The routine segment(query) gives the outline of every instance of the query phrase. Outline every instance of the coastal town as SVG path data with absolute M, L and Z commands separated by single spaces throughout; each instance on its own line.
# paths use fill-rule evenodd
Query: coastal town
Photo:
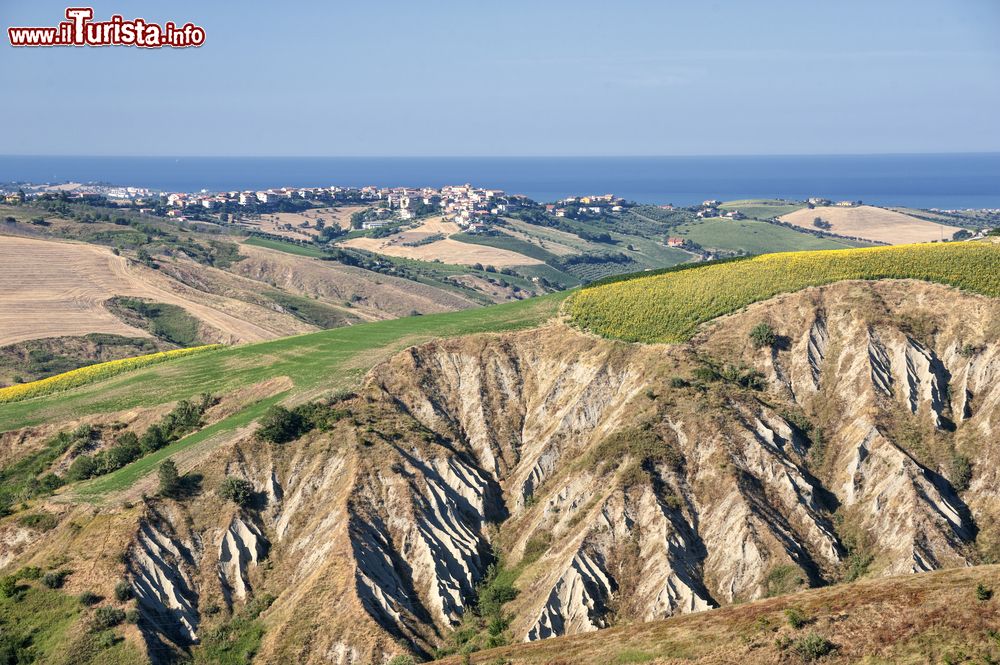
M 538 203 L 521 194 L 510 194 L 502 190 L 477 187 L 470 184 L 415 188 L 366 186 L 360 187 L 284 187 L 259 190 L 239 190 L 220 192 L 162 192 L 136 187 L 72 184 L 55 185 L 22 185 L 0 189 L 6 203 L 15 203 L 38 196 L 57 194 L 72 199 L 105 198 L 110 202 L 137 208 L 143 214 L 154 214 L 161 211 L 167 216 L 181 221 L 199 217 L 199 212 L 224 213 L 236 223 L 256 213 L 318 205 L 363 205 L 373 207 L 375 211 L 357 224 L 361 230 L 370 230 L 432 214 L 440 215 L 471 233 L 484 232 L 491 218 L 506 215 L 524 208 L 540 207 Z M 634 204 L 612 194 L 570 196 L 542 206 L 545 212 L 561 218 L 574 213 L 592 216 L 621 212 Z
M 664 249 L 682 250 L 695 259 L 707 260 L 746 253 L 738 247 L 706 245 L 706 230 L 691 229 L 678 221 L 752 223 L 765 222 L 813 235 L 892 244 L 895 237 L 882 237 L 866 228 L 872 223 L 905 222 L 906 218 L 889 208 L 874 208 L 859 201 L 810 197 L 800 202 L 762 199 L 744 201 L 750 208 L 713 198 L 688 206 L 640 204 L 610 193 L 569 196 L 550 202 L 538 202 L 524 195 L 467 184 L 436 187 L 324 186 L 188 192 L 164 191 L 126 185 L 65 183 L 56 184 L 0 183 L 0 201 L 14 205 L 36 199 L 58 199 L 126 209 L 141 216 L 168 218 L 178 222 L 209 222 L 237 228 L 246 233 L 300 242 L 351 241 L 358 233 L 380 237 L 420 226 L 430 218 L 453 226 L 429 229 L 425 238 L 398 237 L 399 243 L 430 243 L 456 232 L 471 236 L 509 233 L 506 220 L 514 217 L 558 227 L 564 220 L 593 226 L 570 230 L 585 238 L 594 237 L 592 229 L 609 227 L 639 210 L 638 219 L 654 214 L 664 226 L 655 239 Z M 970 217 L 983 225 L 968 232 L 952 227 L 938 234 L 939 240 L 979 237 L 1000 224 L 1000 209 L 956 210 L 929 209 L 933 222 L 947 223 L 951 216 Z M 857 210 L 856 221 L 844 221 L 841 210 Z M 872 212 L 882 217 L 896 215 L 898 219 L 871 219 Z M 604 242 L 616 242 L 604 232 Z

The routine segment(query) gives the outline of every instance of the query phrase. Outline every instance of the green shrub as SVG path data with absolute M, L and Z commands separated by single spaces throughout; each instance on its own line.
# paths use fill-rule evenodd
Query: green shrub
M 260 426 L 256 433 L 257 438 L 264 441 L 277 444 L 284 443 L 297 439 L 307 431 L 307 422 L 300 413 L 275 405 L 270 408 L 260 420 Z
M 18 579 L 33 580 L 39 580 L 42 576 L 42 571 L 40 567 L 34 566 L 25 566 L 18 570 L 17 575 Z
M 5 598 L 12 598 L 17 594 L 18 580 L 14 575 L 8 575 L 0 578 L 0 597 Z
M 496 636 L 500 635 L 510 626 L 511 620 L 510 615 L 502 614 L 501 615 L 495 616 L 491 619 L 488 625 L 488 631 L 491 636 Z
M 131 599 L 133 594 L 132 588 L 128 581 L 124 580 L 120 580 L 116 585 L 114 591 L 114 596 L 117 601 L 121 602 L 125 602 Z
M 486 617 L 493 617 L 499 615 L 501 609 L 504 604 L 513 600 L 517 597 L 518 591 L 512 584 L 495 573 L 488 573 L 486 578 L 490 581 L 480 589 L 478 607 L 480 615 Z
M 704 383 L 710 383 L 721 380 L 721 376 L 715 368 L 705 365 L 697 366 L 693 371 L 693 377 L 698 381 Z
M 752 345 L 757 349 L 773 347 L 777 340 L 777 336 L 774 330 L 770 324 L 762 322 L 756 325 L 751 331 L 749 335 Z
M 91 591 L 85 591 L 79 595 L 79 599 L 80 603 L 86 606 L 91 606 L 95 605 L 103 599 L 98 595 Z
M 86 455 L 79 455 L 72 463 L 67 471 L 66 476 L 67 480 L 72 481 L 84 480 L 98 475 L 98 465 L 92 456 Z
M 719 374 L 720 378 L 730 383 L 753 390 L 763 390 L 766 386 L 766 380 L 763 374 L 756 370 L 743 364 L 739 365 L 733 365 L 729 364 Z
M 124 610 L 111 606 L 101 606 L 95 611 L 93 619 L 94 626 L 98 629 L 102 630 L 112 628 L 121 624 L 126 618 L 126 614 Z
M 218 491 L 219 496 L 225 500 L 231 501 L 241 507 L 248 505 L 251 501 L 253 497 L 254 491 L 253 485 L 248 481 L 243 479 L 232 477 L 227 477 L 222 483 Z
M 98 649 L 104 650 L 112 648 L 116 644 L 117 644 L 120 638 L 117 637 L 113 631 L 105 630 L 94 636 L 93 643 Z
M 795 629 L 799 629 L 806 625 L 809 621 L 807 616 L 802 611 L 797 608 L 787 608 L 784 613 L 787 621 L 790 626 Z
M 41 578 L 41 583 L 46 587 L 50 589 L 57 589 L 62 587 L 66 577 L 70 574 L 66 571 L 55 571 L 44 574 Z
M 256 619 L 259 615 L 270 607 L 276 599 L 274 595 L 266 593 L 255 597 L 246 606 L 243 613 L 250 619 Z
M 951 482 L 956 491 L 962 492 L 969 488 L 972 477 L 972 462 L 967 456 L 956 454 L 952 460 L 950 475 Z
M 131 608 L 125 611 L 125 619 L 127 623 L 134 624 L 138 624 L 141 618 L 138 609 L 134 608 Z
M 792 644 L 794 651 L 806 662 L 811 662 L 819 659 L 831 653 L 837 646 L 825 638 L 815 633 L 811 633 L 794 641 Z
M 966 358 L 970 358 L 974 356 L 981 350 L 976 346 L 970 343 L 965 343 L 961 348 L 959 352 L 961 356 Z
M 13 633 L 5 629 L 0 635 L 0 662 L 4 665 L 19 665 L 22 663 L 32 663 L 36 662 L 32 647 L 32 639 L 30 634 Z
M 846 568 L 844 577 L 844 581 L 849 582 L 859 579 L 865 575 L 874 559 L 874 555 L 868 552 L 860 551 L 851 551 L 846 560 Z
M 766 597 L 772 597 L 790 593 L 806 585 L 806 581 L 800 569 L 796 566 L 789 564 L 784 565 L 778 565 L 771 569 L 765 579 Z
M 412 656 L 406 655 L 397 655 L 388 661 L 388 665 L 415 665 L 415 662 Z
M 528 540 L 525 545 L 522 561 L 523 564 L 532 563 L 537 560 L 548 550 L 552 540 L 552 533 L 546 530 L 542 530 L 533 534 Z
M 982 583 L 979 583 L 975 590 L 975 594 L 978 601 L 984 602 L 988 601 L 992 598 L 993 594 L 992 588 L 988 587 Z
M 23 526 L 40 531 L 48 531 L 56 527 L 58 523 L 56 516 L 49 513 L 42 512 L 23 515 L 18 518 L 18 522 Z

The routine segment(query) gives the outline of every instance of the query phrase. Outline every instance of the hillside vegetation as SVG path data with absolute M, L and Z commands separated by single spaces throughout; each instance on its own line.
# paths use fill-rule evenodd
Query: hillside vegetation
M 946 284 L 989 296 L 1000 296 L 1000 246 L 986 243 L 963 243 L 959 244 L 936 244 L 771 254 L 744 260 L 698 266 L 651 276 L 643 276 L 584 289 L 569 299 L 567 307 L 572 323 L 606 337 L 648 343 L 685 341 L 693 335 L 700 324 L 779 294 L 843 280 L 918 279 Z
M 1000 604 L 995 600 L 981 601 L 976 598 L 977 584 L 991 589 L 1000 571 L 995 565 L 862 581 L 773 598 L 733 607 L 543 641 L 519 644 L 472 654 L 467 661 L 457 656 L 440 661 L 450 665 L 508 663 L 512 665 L 559 665 L 584 662 L 601 664 L 694 662 L 699 663 L 793 663 L 800 662 L 845 663 L 996 662 L 1000 655 L 1000 635 L 992 628 L 1000 615 Z
M 7 404 L 0 411 L 0 431 L 66 418 L 77 418 L 90 414 L 148 406 L 189 398 L 204 392 L 226 393 L 277 377 L 290 377 L 297 392 L 350 388 L 375 364 L 408 345 L 415 344 L 437 337 L 524 328 L 540 324 L 556 312 L 565 295 L 561 293 L 498 306 L 443 314 L 395 319 L 223 349 L 211 354 L 180 359 L 108 379 L 107 367 L 126 367 L 149 356 L 93 366 L 33 383 L 9 387 L 9 397 L 31 388 L 64 384 L 73 376 L 73 391 Z M 184 355 L 198 349 L 187 349 L 152 357 Z M 90 380 L 77 381 L 79 376 Z
M 59 392 L 121 374 L 133 370 L 178 358 L 220 348 L 222 345 L 206 345 L 202 346 L 180 349 L 126 358 L 90 365 L 36 381 L 0 388 L 0 404 L 14 402 Z
M 0 408 L 0 484 L 10 499 L 0 522 L 1 629 L 47 663 L 406 663 L 446 657 L 452 662 L 623 663 L 689 658 L 712 662 L 855 662 L 865 654 L 893 663 L 995 658 L 995 569 L 978 565 L 1000 561 L 997 431 L 1000 302 L 930 282 L 844 281 L 762 302 L 702 330 L 689 344 L 645 345 L 598 339 L 552 321 L 563 295 L 449 314 L 397 319 L 199 354 Z M 761 321 L 773 323 L 771 349 L 750 342 Z M 939 568 L 952 569 L 940 576 L 876 580 Z M 669 275 L 621 282 L 632 287 Z M 36 614 L 41 603 L 61 612 Z M 742 260 L 711 269 L 752 265 Z

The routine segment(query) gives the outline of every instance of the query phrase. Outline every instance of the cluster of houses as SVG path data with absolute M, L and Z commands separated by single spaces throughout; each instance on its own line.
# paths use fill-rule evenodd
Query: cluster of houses
M 62 194 L 71 199 L 85 199 L 96 196 L 102 196 L 112 200 L 125 201 L 130 201 L 142 198 L 150 198 L 157 195 L 154 191 L 146 188 L 136 187 L 114 186 L 95 184 L 64 183 L 55 185 L 47 184 L 19 184 L 16 189 L 9 190 L 0 188 L 4 203 L 17 205 L 24 202 L 25 198 L 32 198 L 47 194 Z
M 735 220 L 740 220 L 745 218 L 744 214 L 738 210 L 731 210 L 723 211 L 718 208 L 723 203 L 718 200 L 707 200 L 702 203 L 700 208 L 696 213 L 697 218 L 727 218 Z
M 188 207 L 200 207 L 210 210 L 232 205 L 245 207 L 272 204 L 285 200 L 293 199 L 334 201 L 352 199 L 377 200 L 381 191 L 377 187 L 348 188 L 333 186 L 331 187 L 301 187 L 297 188 L 287 187 L 263 190 L 251 190 L 211 193 L 204 191 L 197 193 L 186 193 L 182 192 L 166 194 L 167 206 L 173 209 L 182 209 Z
M 575 211 L 587 215 L 600 215 L 611 212 L 621 212 L 627 204 L 625 200 L 612 194 L 595 195 L 570 197 L 545 206 L 546 212 L 562 218 Z
M 862 205 L 862 201 L 850 201 L 846 200 L 834 202 L 829 199 L 818 197 L 811 197 L 807 200 L 807 204 L 810 208 L 815 207 L 827 207 L 831 206 L 842 207 L 856 207 Z
M 519 195 L 510 195 L 501 190 L 476 188 L 470 184 L 445 186 L 439 189 L 426 187 L 417 189 L 399 188 L 380 190 L 380 197 L 387 202 L 389 210 L 397 210 L 401 219 L 411 219 L 429 208 L 439 210 L 446 218 L 454 221 L 464 228 L 478 226 L 478 221 L 491 215 L 495 216 L 509 213 L 531 203 L 526 197 Z
M 288 199 L 320 200 L 331 203 L 340 202 L 372 203 L 390 212 L 365 221 L 365 228 L 376 228 L 391 223 L 393 219 L 410 220 L 429 211 L 437 212 L 465 227 L 474 230 L 481 226 L 480 220 L 491 215 L 504 215 L 532 202 L 524 196 L 508 194 L 501 190 L 479 188 L 466 184 L 439 188 L 380 188 L 372 186 L 357 188 L 346 188 L 337 186 L 318 188 L 280 188 L 256 191 L 252 190 L 215 193 L 171 193 L 166 195 L 169 216 L 182 217 L 184 209 L 194 206 L 211 210 L 229 206 L 255 206 L 272 204 Z

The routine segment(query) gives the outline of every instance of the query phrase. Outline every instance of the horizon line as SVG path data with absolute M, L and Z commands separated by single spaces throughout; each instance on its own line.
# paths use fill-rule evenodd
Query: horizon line
M 614 154 L 488 155 L 287 155 L 163 154 L 116 154 L 112 155 L 96 154 L 44 154 L 0 153 L 0 158 L 79 158 L 102 159 L 301 159 L 510 159 L 653 159 L 676 158 L 777 158 L 800 157 L 878 157 L 911 156 L 987 156 L 1000 155 L 1000 150 L 978 151 L 889 152 L 797 153 L 712 153 L 690 154 Z

